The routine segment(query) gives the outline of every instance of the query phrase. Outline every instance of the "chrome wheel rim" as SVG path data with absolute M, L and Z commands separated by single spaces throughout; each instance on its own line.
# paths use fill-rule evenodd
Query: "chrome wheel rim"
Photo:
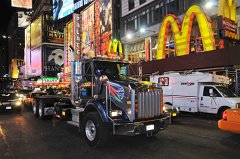
M 85 129 L 85 133 L 88 140 L 93 141 L 95 139 L 96 135 L 96 127 L 94 123 L 92 122 L 94 121 L 88 120 L 86 123 Z

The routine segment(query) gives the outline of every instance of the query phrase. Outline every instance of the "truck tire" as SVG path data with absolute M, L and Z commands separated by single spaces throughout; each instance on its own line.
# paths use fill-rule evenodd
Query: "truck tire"
M 104 146 L 107 142 L 109 137 L 109 131 L 108 126 L 105 125 L 102 121 L 98 113 L 96 112 L 91 112 L 87 114 L 86 115 L 83 120 L 83 125 L 82 130 L 85 140 L 90 147 L 92 147 L 96 148 Z
M 223 112 L 227 109 L 229 109 L 229 107 L 223 106 L 225 107 L 221 107 L 218 111 L 218 115 L 219 119 L 222 119 L 223 115 Z
M 31 109 L 33 109 L 33 113 L 35 117 L 38 117 L 39 114 L 37 113 L 39 113 L 38 108 L 39 110 L 38 106 L 38 102 L 34 100 L 33 104 L 33 108 Z
M 39 106 L 38 110 L 39 114 L 38 112 L 39 116 L 39 120 L 40 119 L 44 120 L 46 117 L 44 113 L 44 107 L 45 109 L 44 104 L 42 100 L 40 100 L 38 106 Z

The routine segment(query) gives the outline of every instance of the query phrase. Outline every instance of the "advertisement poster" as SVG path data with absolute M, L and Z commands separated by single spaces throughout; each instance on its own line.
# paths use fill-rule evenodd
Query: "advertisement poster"
M 101 43 L 101 54 L 103 55 L 107 53 L 108 46 L 110 39 L 111 41 L 112 29 L 112 0 L 100 0 L 100 25 Z
M 81 22 L 81 29 L 82 33 L 81 40 L 82 41 L 81 45 L 82 55 L 84 54 L 92 56 L 94 55 L 94 5 L 90 5 L 86 10 L 81 13 L 82 17 Z
M 11 6 L 14 7 L 21 8 L 32 9 L 32 0 L 11 0 Z
M 42 18 L 40 15 L 40 17 L 36 19 L 32 24 L 31 22 L 31 48 L 34 48 L 40 45 L 42 41 Z
M 44 26 L 43 24 L 44 28 L 43 26 L 44 33 L 43 36 L 44 42 L 51 43 L 60 44 L 64 44 L 64 35 L 63 30 L 57 30 L 56 27 L 55 28 L 52 21 L 52 17 L 50 15 L 46 14 L 42 17 L 44 17 L 43 20 Z
M 30 24 L 31 18 L 31 17 L 24 12 L 23 11 L 19 11 L 18 13 L 17 11 L 18 17 L 18 27 L 24 27 L 24 28 L 28 26 Z
M 44 47 L 45 51 L 44 49 L 45 54 L 44 57 L 44 68 L 43 66 L 44 74 L 45 76 L 52 77 L 57 76 L 57 74 L 61 72 L 61 69 L 64 63 L 64 47 L 62 46 L 51 45 L 47 45 L 45 46 Z
M 20 67 L 24 65 L 24 60 L 22 59 L 12 59 L 11 65 L 12 67 L 11 66 L 12 70 L 11 68 L 12 76 L 12 78 L 18 78 L 19 76 L 20 71 Z
M 69 46 L 73 46 L 73 22 L 69 22 L 71 23 L 68 23 L 65 29 L 65 45 L 64 49 L 65 47 L 64 62 L 64 67 L 65 71 L 64 69 L 65 74 L 69 74 L 71 71 L 71 57 L 72 59 L 71 53 L 70 53 L 68 48 Z
M 53 6 L 53 20 L 58 20 L 64 17 L 69 15 L 74 12 L 74 0 L 52 0 L 53 4 L 52 2 Z
M 95 55 L 97 56 L 101 56 L 101 42 L 99 36 L 100 38 L 100 11 L 99 13 L 100 9 L 100 3 L 99 1 L 95 1 L 95 13 L 94 17 L 95 21 L 95 34 L 94 34 L 96 38 L 95 39 Z
M 42 56 L 41 47 L 40 47 L 36 48 L 37 49 L 31 51 L 31 74 L 29 75 L 34 76 L 41 76 L 42 74 Z
M 24 56 L 25 70 L 26 76 L 31 74 L 30 57 L 31 56 L 30 53 L 30 26 L 28 26 L 25 30 L 25 49 Z

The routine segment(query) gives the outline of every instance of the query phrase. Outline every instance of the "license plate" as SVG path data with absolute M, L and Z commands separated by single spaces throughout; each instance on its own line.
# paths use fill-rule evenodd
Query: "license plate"
M 146 128 L 147 131 L 154 130 L 154 125 L 147 125 Z
M 178 115 L 175 113 L 173 113 L 172 116 L 175 117 Z
M 10 107 L 6 107 L 7 110 L 13 109 Z

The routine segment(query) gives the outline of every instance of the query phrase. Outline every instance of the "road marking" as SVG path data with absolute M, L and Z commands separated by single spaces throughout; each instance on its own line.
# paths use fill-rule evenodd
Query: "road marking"
M 7 148 L 6 153 L 4 155 L 8 156 L 12 156 L 13 157 L 14 156 L 12 151 L 11 150 L 8 142 L 5 134 L 4 133 L 2 128 L 0 124 L 0 138 L 2 136 L 3 141 L 5 145 Z

